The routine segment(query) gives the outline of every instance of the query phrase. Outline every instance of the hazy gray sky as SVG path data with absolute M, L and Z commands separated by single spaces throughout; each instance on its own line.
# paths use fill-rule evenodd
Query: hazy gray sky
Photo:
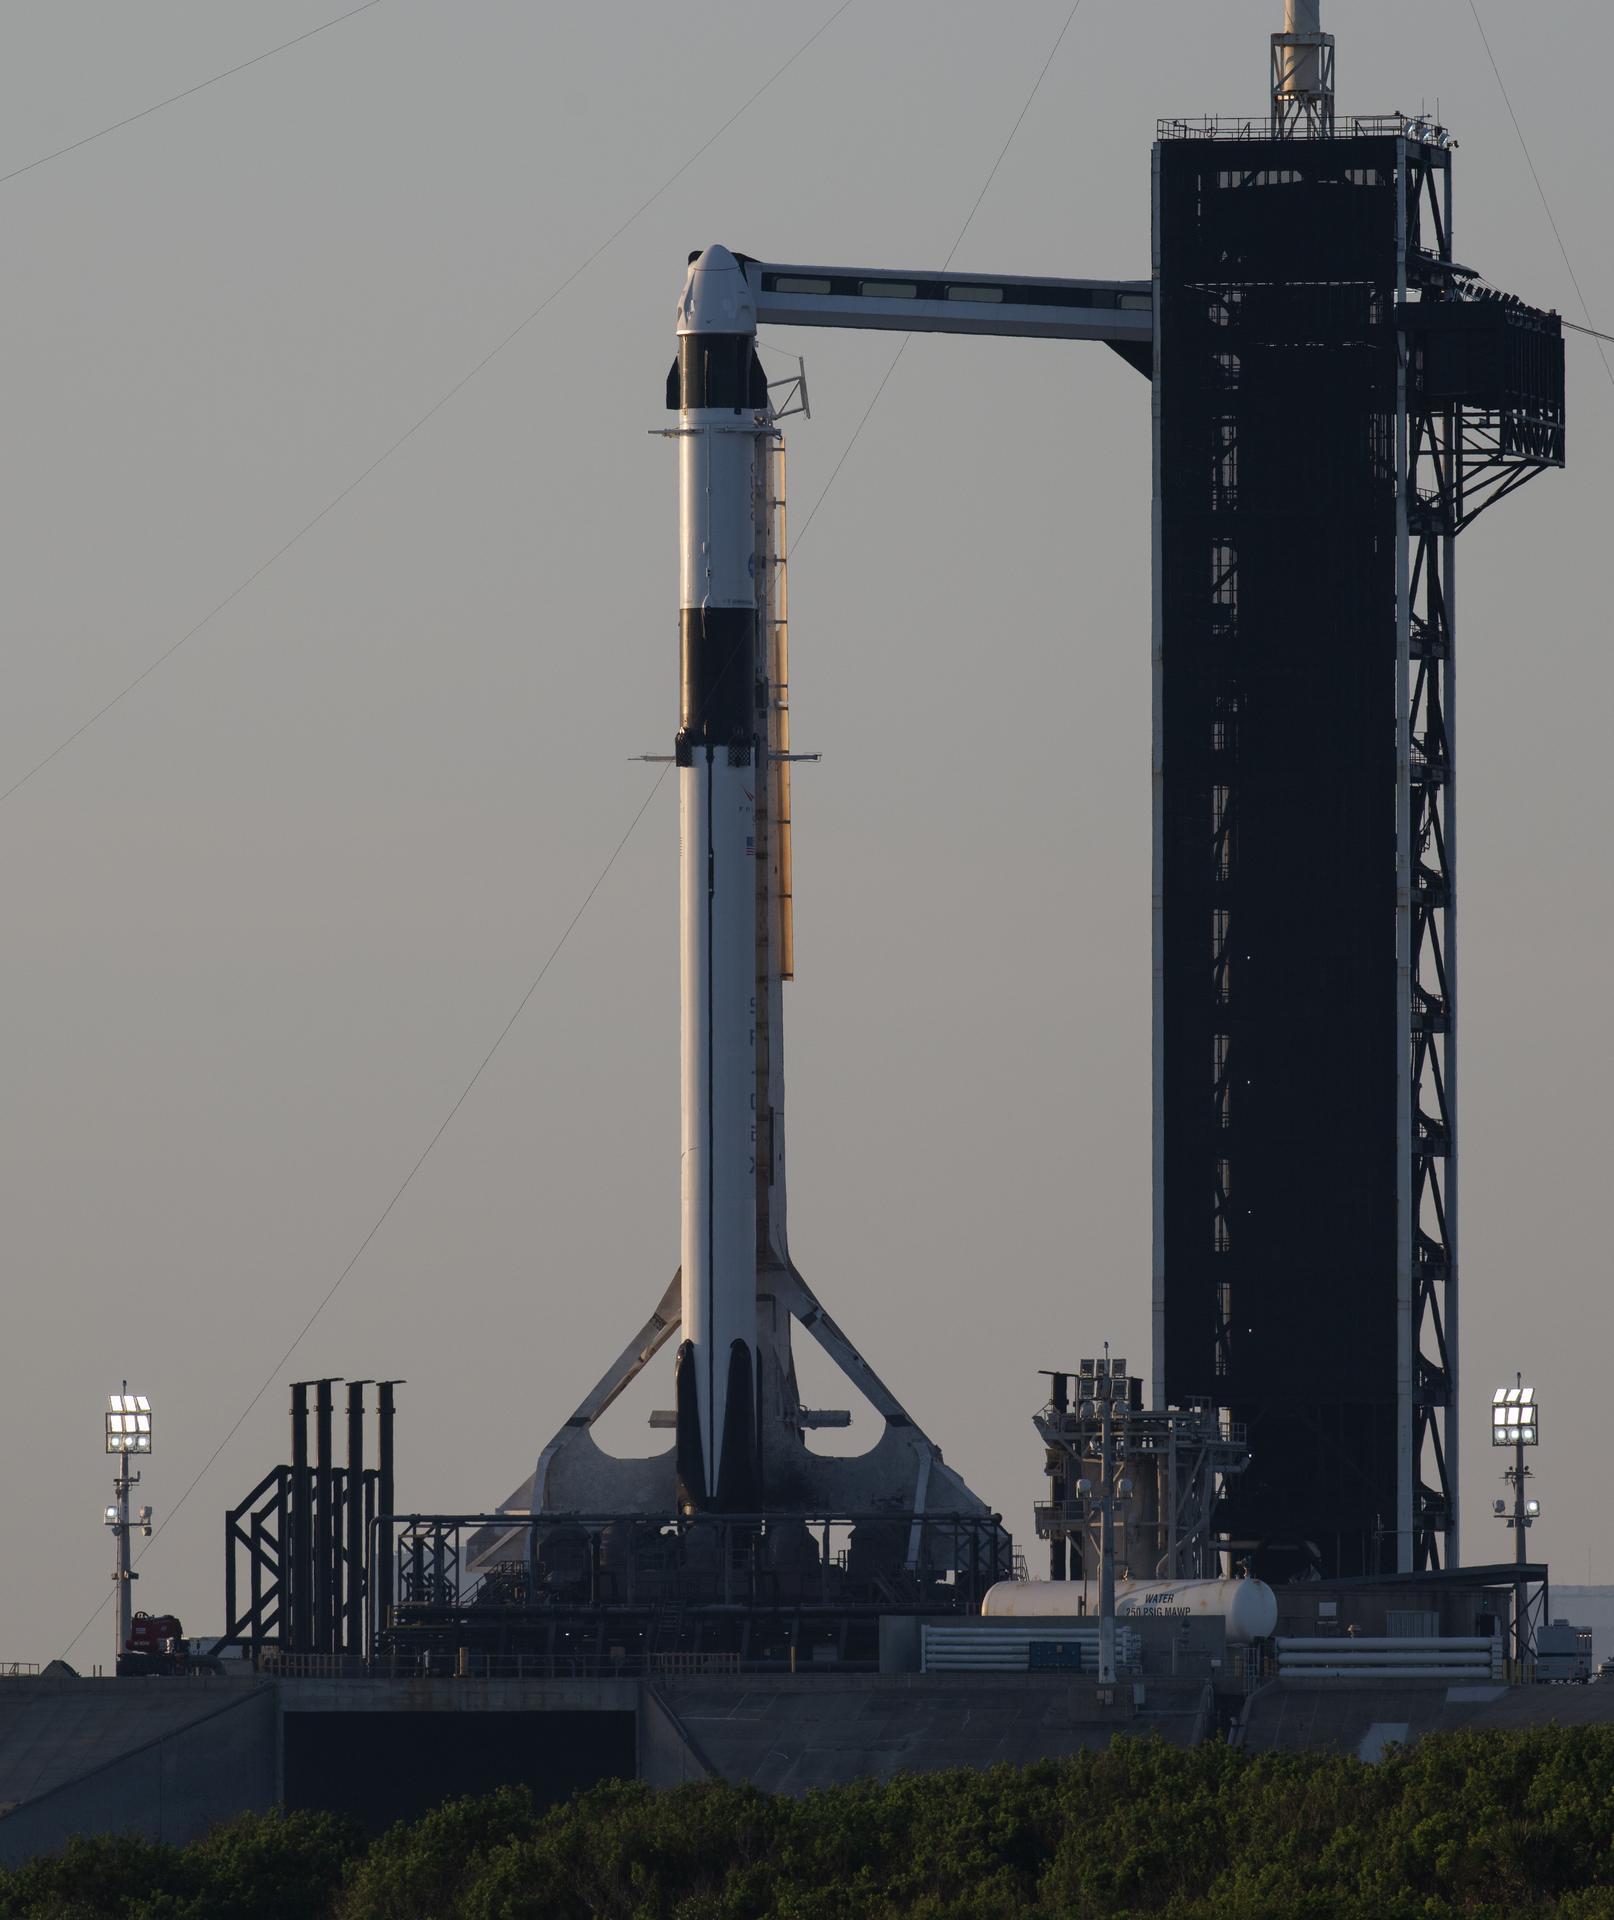
M 159 1408 L 143 1494 L 164 1517 L 359 1245 L 490 1046 L 642 801 L 676 722 L 675 473 L 658 427 L 684 255 L 711 240 L 779 258 L 924 267 L 946 255 L 1066 15 L 1066 0 L 987 6 L 859 1 L 547 310 L 321 524 L 0 809 L 5 943 L 0 1454 L 6 1461 L 0 1659 L 55 1655 L 109 1587 L 99 1407 L 124 1374 Z M 804 1274 L 965 1475 L 1025 1537 L 1040 1480 L 1037 1373 L 1110 1341 L 1143 1363 L 1150 1307 L 1148 386 L 1098 347 L 918 338 L 907 352 L 791 569 L 795 742 L 826 757 L 797 780 L 798 980 L 786 991 L 793 1244 Z M 257 569 L 599 246 L 835 7 L 383 1 L 350 22 L 2 186 L 0 787 L 8 786 Z M 1469 1557 L 1500 1555 L 1485 1403 L 1519 1364 L 1545 1399 L 1537 1545 L 1566 1579 L 1614 1576 L 1608 1500 L 1610 935 L 1606 742 L 1614 688 L 1606 589 L 1614 393 L 1590 341 L 1570 341 L 1570 461 L 1467 534 L 1460 553 L 1464 1457 Z M 453 1126 L 308 1337 L 144 1562 L 136 1604 L 220 1624 L 222 1510 L 284 1453 L 286 1377 L 401 1375 L 400 1493 L 419 1509 L 498 1500 L 657 1298 L 678 1259 L 675 796 L 667 784 Z M 1157 114 L 1261 110 L 1277 0 L 1086 0 L 957 257 L 966 269 L 1128 275 L 1148 272 L 1149 146 Z M 0 11 L 0 174 L 328 19 L 339 3 L 13 0 Z M 1459 135 L 1457 253 L 1497 283 L 1581 317 L 1465 0 L 1332 0 L 1346 109 L 1439 108 Z M 1480 0 L 1498 59 L 1592 311 L 1614 324 L 1608 209 L 1614 16 L 1603 0 Z M 776 333 L 807 358 L 814 418 L 790 423 L 793 519 L 805 519 L 889 363 L 892 336 Z M 108 1657 L 105 1614 L 74 1658 Z

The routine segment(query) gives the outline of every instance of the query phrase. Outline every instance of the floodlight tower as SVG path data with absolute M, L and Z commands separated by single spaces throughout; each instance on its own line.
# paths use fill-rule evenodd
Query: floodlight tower
M 126 1649 L 132 1626 L 132 1581 L 139 1577 L 132 1567 L 130 1550 L 131 1524 L 128 1493 L 142 1479 L 138 1469 L 131 1472 L 130 1458 L 149 1455 L 152 1449 L 153 1417 L 148 1397 L 129 1393 L 127 1379 L 118 1393 L 110 1394 L 105 1419 L 105 1452 L 119 1460 L 114 1482 L 114 1502 L 105 1509 L 104 1523 L 114 1534 L 116 1552 L 112 1579 L 117 1588 L 116 1639 L 113 1672 Z M 151 1508 L 141 1507 L 135 1522 L 147 1538 L 151 1535 Z
M 1493 1397 L 1493 1447 L 1511 1448 L 1515 1458 L 1503 1477 L 1513 1494 L 1512 1513 L 1506 1517 L 1508 1526 L 1514 1533 L 1514 1560 L 1519 1573 L 1515 1602 L 1515 1640 L 1517 1657 L 1522 1664 L 1528 1648 L 1527 1607 L 1524 1569 L 1527 1563 L 1526 1532 L 1541 1512 L 1539 1500 L 1526 1497 L 1526 1484 L 1532 1473 L 1525 1461 L 1525 1448 L 1539 1444 L 1539 1411 L 1534 1388 L 1522 1385 L 1522 1374 L 1516 1373 L 1514 1386 L 1497 1388 Z M 1506 1513 L 1506 1504 L 1498 1501 L 1498 1513 Z

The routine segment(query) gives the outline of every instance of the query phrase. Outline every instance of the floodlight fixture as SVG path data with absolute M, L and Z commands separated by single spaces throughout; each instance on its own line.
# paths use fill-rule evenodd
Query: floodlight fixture
M 1533 1387 L 1518 1385 L 1496 1389 L 1493 1396 L 1492 1419 L 1493 1446 L 1513 1447 L 1539 1444 L 1539 1411 Z
M 105 1450 L 108 1455 L 145 1454 L 152 1451 L 153 1419 L 151 1405 L 147 1396 L 121 1392 L 109 1395 L 105 1423 Z
M 118 1508 L 114 1505 L 107 1505 L 104 1510 L 104 1524 L 108 1526 L 115 1526 L 118 1521 Z
M 1541 1509 L 1540 1502 L 1535 1499 L 1530 1499 L 1525 1502 L 1524 1512 L 1528 1518 L 1540 1517 Z

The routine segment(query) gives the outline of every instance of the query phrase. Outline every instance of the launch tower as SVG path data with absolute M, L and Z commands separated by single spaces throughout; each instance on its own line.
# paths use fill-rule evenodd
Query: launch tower
M 1271 114 L 1262 121 L 1163 121 L 1154 154 L 1154 767 L 1155 1405 L 1211 1401 L 1247 1429 L 1252 1464 L 1225 1492 L 1225 1531 L 1265 1578 L 1419 1569 L 1457 1563 L 1457 1245 L 1454 541 L 1482 509 L 1564 455 L 1563 343 L 1559 319 L 1492 291 L 1452 253 L 1452 138 L 1431 121 L 1335 115 L 1332 46 L 1312 5 L 1290 3 L 1286 33 L 1273 36 Z

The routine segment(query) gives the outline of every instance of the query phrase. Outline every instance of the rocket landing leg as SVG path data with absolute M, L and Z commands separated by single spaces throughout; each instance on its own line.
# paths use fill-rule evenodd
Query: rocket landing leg
M 758 1278 L 757 1311 L 762 1482 L 754 1506 L 725 1502 L 728 1510 L 827 1515 L 890 1511 L 896 1520 L 939 1514 L 987 1513 L 987 1507 L 964 1483 L 830 1316 L 793 1266 L 766 1269 Z M 676 1275 L 644 1327 L 542 1451 L 533 1473 L 498 1506 L 515 1523 L 508 1532 L 486 1528 L 472 1543 L 472 1569 L 499 1561 L 535 1516 L 569 1514 L 614 1515 L 671 1521 L 679 1510 L 674 1446 L 646 1459 L 626 1459 L 607 1453 L 593 1437 L 592 1427 L 678 1330 L 681 1283 Z M 791 1348 L 792 1323 L 806 1331 L 883 1419 L 881 1438 L 864 1454 L 835 1458 L 808 1449 Z

